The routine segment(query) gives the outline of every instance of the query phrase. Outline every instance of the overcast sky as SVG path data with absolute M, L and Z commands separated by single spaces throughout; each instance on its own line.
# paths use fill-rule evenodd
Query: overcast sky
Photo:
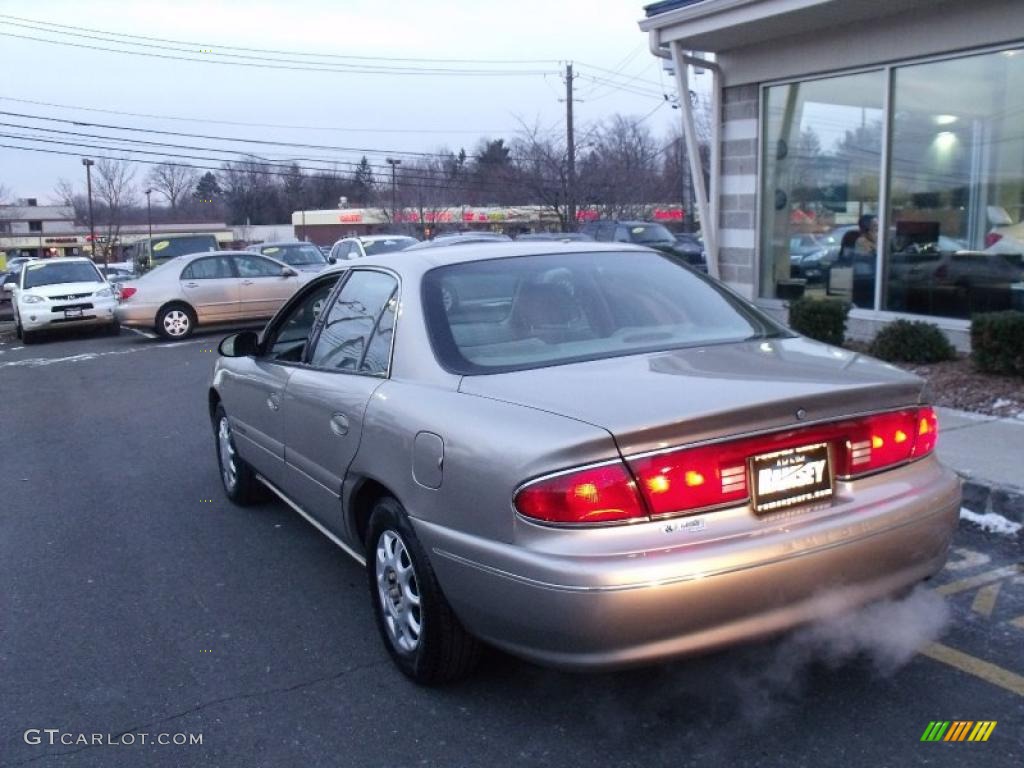
M 661 137 L 679 116 L 658 94 L 673 91 L 671 78 L 662 73 L 636 24 L 642 15 L 642 3 L 607 0 L 525 0 L 501 4 L 484 0 L 297 0 L 286 2 L 203 0 L 124 2 L 118 0 L 0 0 L 0 111 L 231 138 L 241 137 L 359 149 L 430 152 L 442 146 L 472 150 L 482 136 L 511 138 L 524 120 L 564 139 L 564 61 L 573 60 L 577 71 L 577 130 L 616 112 L 647 117 L 646 123 Z M 247 148 L 268 159 L 313 158 L 359 159 L 352 151 L 231 144 L 215 140 L 133 133 L 4 114 L 0 142 L 74 153 L 65 156 L 0 148 L 0 181 L 16 196 L 51 200 L 58 177 L 84 182 L 80 156 L 103 154 L 100 150 L 9 138 L 13 133 L 60 141 L 107 144 L 111 142 L 38 130 L 73 131 L 200 147 Z M 304 71 L 207 63 L 219 53 L 250 57 L 233 60 L 262 65 L 274 58 L 336 66 L 525 70 L 553 73 L 500 76 L 411 75 Z M 216 121 L 303 126 L 290 128 L 160 119 L 82 110 L 74 107 Z M 393 60 L 415 58 L 483 60 L 482 64 Z M 300 53 L 371 57 L 383 59 L 314 59 Z M 195 150 L 136 145 L 151 151 L 204 154 Z M 146 41 L 125 37 L 112 44 L 110 32 L 161 39 Z M 503 65 L 496 60 L 551 60 Z M 22 38 L 26 36 L 75 44 L 60 45 Z M 384 155 L 370 155 L 371 161 L 384 165 Z M 41 28 L 37 21 L 67 26 Z M 262 50 L 225 50 L 226 45 Z M 616 87 L 589 78 L 612 79 Z M 129 48 L 144 55 L 110 51 Z M 139 165 L 139 178 L 149 169 Z

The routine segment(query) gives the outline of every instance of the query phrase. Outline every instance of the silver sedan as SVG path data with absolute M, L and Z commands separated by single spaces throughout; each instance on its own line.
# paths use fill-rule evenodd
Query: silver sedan
M 166 338 L 179 339 L 188 337 L 198 326 L 236 324 L 269 319 L 294 292 L 315 274 L 298 270 L 277 260 L 251 252 L 215 251 L 182 256 L 167 261 L 139 278 L 120 283 L 116 315 L 121 325 L 152 329 Z
M 208 397 L 223 484 L 229 499 L 247 504 L 268 488 L 363 565 L 382 640 L 400 669 L 419 683 L 437 683 L 468 674 L 483 642 L 541 663 L 576 669 L 599 669 L 659 661 L 760 637 L 906 590 L 942 568 L 959 515 L 960 481 L 934 457 L 938 426 L 920 379 L 862 355 L 797 336 L 709 278 L 654 251 L 626 244 L 495 243 L 393 253 L 320 274 L 290 301 L 259 336 L 250 331 L 225 338 Z

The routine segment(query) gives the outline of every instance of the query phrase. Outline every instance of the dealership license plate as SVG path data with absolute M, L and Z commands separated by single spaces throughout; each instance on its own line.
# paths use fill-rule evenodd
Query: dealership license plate
M 819 443 L 772 452 L 752 457 L 750 461 L 754 508 L 756 512 L 768 512 L 800 504 L 804 504 L 829 498 L 833 492 L 833 479 L 828 443 Z
M 83 317 L 83 310 L 80 308 L 74 308 L 70 309 L 65 309 L 64 314 L 65 318 L 79 318 Z

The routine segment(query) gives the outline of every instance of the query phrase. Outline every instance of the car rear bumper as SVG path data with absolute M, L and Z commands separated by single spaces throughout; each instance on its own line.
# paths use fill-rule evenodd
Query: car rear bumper
M 604 556 L 546 552 L 481 542 L 424 521 L 414 521 L 450 603 L 468 629 L 487 641 L 514 654 L 548 665 L 582 669 L 613 668 L 697 653 L 766 636 L 891 595 L 930 576 L 942 568 L 959 515 L 960 480 L 932 458 L 887 474 L 898 476 L 874 485 L 869 504 L 848 504 L 842 512 L 805 520 L 796 515 L 752 535 L 690 545 L 676 538 L 664 549 Z
M 117 305 L 115 312 L 117 318 L 120 323 L 125 326 L 132 327 L 153 328 L 156 321 L 156 314 L 158 307 L 150 305 L 138 304 L 122 304 Z

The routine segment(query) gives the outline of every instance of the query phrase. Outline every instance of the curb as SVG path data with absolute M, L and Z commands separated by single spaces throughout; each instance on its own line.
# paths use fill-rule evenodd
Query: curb
M 963 497 L 962 506 L 978 514 L 995 513 L 1015 522 L 1024 524 L 1024 489 L 991 483 L 963 476 L 962 491 Z

